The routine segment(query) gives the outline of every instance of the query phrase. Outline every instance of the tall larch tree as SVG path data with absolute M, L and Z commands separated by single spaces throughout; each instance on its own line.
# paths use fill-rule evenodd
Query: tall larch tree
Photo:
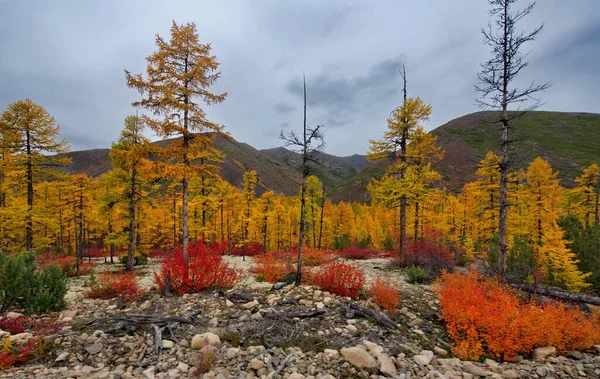
M 596 164 L 592 164 L 584 169 L 583 173 L 575 179 L 577 186 L 577 191 L 582 195 L 582 207 L 584 210 L 584 220 L 586 228 L 591 225 L 591 215 L 594 214 L 594 224 L 598 225 L 600 221 L 599 219 L 600 187 L 600 167 Z
M 50 166 L 68 164 L 68 159 L 49 156 L 48 153 L 65 153 L 70 148 L 65 140 L 58 140 L 59 128 L 54 119 L 43 107 L 35 103 L 30 99 L 25 99 L 9 105 L 0 117 L 0 140 L 3 144 L 2 149 L 14 158 L 14 163 L 22 167 L 24 171 L 27 188 L 27 210 L 25 216 L 25 247 L 29 250 L 33 249 L 33 225 L 34 185 L 40 178 L 40 174 L 47 173 Z
M 391 160 L 392 164 L 388 168 L 384 177 L 379 181 L 373 181 L 369 186 L 371 193 L 374 198 L 399 208 L 399 236 L 400 260 L 404 262 L 407 249 L 407 230 L 406 226 L 408 199 L 406 175 L 409 164 L 407 147 L 422 122 L 428 120 L 431 113 L 431 106 L 425 103 L 419 98 L 407 98 L 406 75 L 403 71 L 404 88 L 403 86 L 404 99 L 402 105 L 395 109 L 387 120 L 387 128 L 381 140 L 371 140 L 367 159 L 371 161 L 386 159 Z
M 140 196 L 139 188 L 141 179 L 140 172 L 146 170 L 149 164 L 148 156 L 155 149 L 148 138 L 142 135 L 143 127 L 142 121 L 139 117 L 131 115 L 126 117 L 124 121 L 124 127 L 117 141 L 113 143 L 110 155 L 113 167 L 122 171 L 128 184 L 128 189 L 126 195 L 128 202 L 129 226 L 128 253 L 126 268 L 127 272 L 133 270 L 136 247 L 136 203 Z
M 489 13 L 495 22 L 489 22 L 487 28 L 482 29 L 484 43 L 491 48 L 491 58 L 481 64 L 481 70 L 478 74 L 479 83 L 475 88 L 481 95 L 478 102 L 483 109 L 495 109 L 499 111 L 499 118 L 498 122 L 501 126 L 499 171 L 500 175 L 499 214 L 499 251 L 498 274 L 500 278 L 504 278 L 506 268 L 507 238 L 507 218 L 509 205 L 508 194 L 508 175 L 511 162 L 511 133 L 515 125 L 514 120 L 526 111 L 535 109 L 540 106 L 540 101 L 533 98 L 537 93 L 548 88 L 549 84 L 537 84 L 533 82 L 526 87 L 520 89 L 515 86 L 514 81 L 522 70 L 528 66 L 526 59 L 527 53 L 523 54 L 522 49 L 525 44 L 535 39 L 542 29 L 543 25 L 530 32 L 524 32 L 517 30 L 517 23 L 534 10 L 535 2 L 520 10 L 514 10 L 513 5 L 519 0 L 488 0 L 490 7 Z M 516 112 L 509 113 L 509 108 L 512 104 L 517 106 Z
M 195 174 L 211 176 L 218 172 L 218 167 L 205 162 L 219 161 L 221 154 L 212 145 L 213 136 L 200 133 L 222 132 L 222 126 L 208 120 L 200 102 L 209 105 L 216 104 L 225 100 L 227 93 L 217 94 L 208 91 L 220 77 L 219 66 L 216 57 L 211 55 L 211 45 L 200 43 L 195 23 L 179 25 L 173 21 L 171 28 L 171 38 L 167 42 L 157 34 L 155 41 L 158 49 L 147 58 L 148 65 L 145 79 L 141 74 L 135 75 L 126 70 L 127 85 L 138 90 L 143 95 L 143 99 L 132 104 L 152 111 L 152 116 L 142 115 L 143 122 L 161 138 L 179 138 L 163 149 L 162 156 L 169 162 L 167 172 L 169 176 L 181 181 L 182 211 L 182 242 L 185 265 L 189 267 L 188 202 L 188 185 L 191 177 Z M 198 160 L 204 162 L 197 165 Z

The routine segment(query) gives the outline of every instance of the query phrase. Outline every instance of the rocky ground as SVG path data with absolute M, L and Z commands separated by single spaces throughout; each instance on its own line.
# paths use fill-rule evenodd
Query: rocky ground
M 390 319 L 378 319 L 378 308 L 367 299 L 350 301 L 308 286 L 287 286 L 278 290 L 271 290 L 271 284 L 254 282 L 249 275 L 236 289 L 165 298 L 153 293 L 148 293 L 128 303 L 86 299 L 85 279 L 74 280 L 69 295 L 69 309 L 58 315 L 59 330 L 45 339 L 52 350 L 45 360 L 1 372 L 1 377 L 24 378 L 74 378 L 81 377 L 104 378 L 168 378 L 189 377 L 212 378 L 279 378 L 302 379 L 349 378 L 468 378 L 481 377 L 504 378 L 600 378 L 600 346 L 594 351 L 569 353 L 567 357 L 557 356 L 551 347 L 538 349 L 532 358 L 510 363 L 499 363 L 489 360 L 481 363 L 465 362 L 449 356 L 449 347 L 442 323 L 438 318 L 438 302 L 428 286 L 408 284 L 400 271 L 388 268 L 385 260 L 359 261 L 370 278 L 384 273 L 398 282 L 403 300 L 401 310 Z M 152 286 L 152 267 L 145 267 L 142 284 L 146 289 Z M 241 268 L 249 268 L 250 261 L 231 257 L 231 263 Z

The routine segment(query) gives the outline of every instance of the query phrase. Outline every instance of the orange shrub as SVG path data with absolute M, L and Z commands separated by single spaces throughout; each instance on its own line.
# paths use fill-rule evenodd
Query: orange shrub
M 597 327 L 600 320 L 598 316 L 587 318 L 580 310 L 570 309 L 558 303 L 550 303 L 542 306 L 532 303 L 520 303 L 515 293 L 504 288 L 495 281 L 476 272 L 472 271 L 464 275 L 457 273 L 452 274 L 444 273 L 438 281 L 437 292 L 439 296 L 442 315 L 445 320 L 448 333 L 454 341 L 453 352 L 458 358 L 478 360 L 484 354 L 500 360 L 510 359 L 518 354 L 527 354 L 537 347 L 550 345 L 562 352 L 575 349 L 586 349 L 600 342 L 600 328 Z
M 390 313 L 394 313 L 400 302 L 399 297 L 399 292 L 397 288 L 397 284 L 388 279 L 378 277 L 372 281 L 368 291 L 373 298 L 373 302 L 383 308 Z
M 128 300 L 141 293 L 141 292 L 137 285 L 137 280 L 135 272 L 121 272 L 117 274 L 110 271 L 110 269 L 106 269 L 103 273 L 100 274 L 96 282 L 92 286 L 92 288 L 88 295 L 90 298 L 99 299 L 109 299 L 119 297 Z
M 285 261 L 280 260 L 276 254 L 270 252 L 259 256 L 255 256 L 254 259 L 256 263 L 255 273 L 256 275 L 256 279 L 268 282 L 276 282 L 282 279 L 286 274 L 288 272 Z
M 311 272 L 311 279 L 312 283 L 330 292 L 339 296 L 346 297 L 357 298 L 365 282 L 365 276 L 363 270 L 354 265 L 336 261 L 328 264 L 318 269 Z
M 303 251 L 302 261 L 304 266 L 319 266 L 324 263 L 328 260 L 331 254 L 324 250 L 308 248 L 304 248 Z M 296 255 L 297 257 L 297 252 Z
M 44 255 L 38 255 L 36 261 L 41 268 L 51 265 L 57 265 L 62 271 L 65 276 L 72 277 L 76 275 L 76 257 L 72 256 L 56 257 Z M 80 260 L 80 275 L 88 275 L 91 271 L 98 263 Z

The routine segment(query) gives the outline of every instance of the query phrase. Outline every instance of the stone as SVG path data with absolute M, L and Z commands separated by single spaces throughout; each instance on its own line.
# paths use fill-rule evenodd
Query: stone
M 81 370 L 81 373 L 85 376 L 89 376 L 92 371 L 94 370 L 93 367 L 85 365 Z
M 432 357 L 427 356 L 418 354 L 418 355 L 413 356 L 413 360 L 420 366 L 426 366 L 431 362 L 432 358 Z
M 551 346 L 546 346 L 548 347 L 542 347 L 536 348 L 533 352 L 533 359 L 536 361 L 542 361 L 549 357 L 550 356 L 555 356 L 556 354 L 556 348 Z
M 576 360 L 580 360 L 584 358 L 584 356 L 581 352 L 577 351 L 569 351 L 571 352 L 567 352 L 566 355 L 568 357 Z
M 484 377 L 492 375 L 492 372 L 486 370 L 468 361 L 463 363 L 463 369 L 475 376 L 479 376 Z
M 358 331 L 358 329 L 353 325 L 347 325 L 346 328 L 347 332 L 353 335 L 357 333 Z
M 520 377 L 518 373 L 516 371 L 512 370 L 507 370 L 502 373 L 502 374 L 504 378 L 511 379 L 516 379 Z
M 286 378 L 291 379 L 305 379 L 305 376 L 301 374 L 297 373 L 293 373 L 291 374 Z
M 249 363 L 249 366 L 251 369 L 258 370 L 264 367 L 265 365 L 265 363 L 261 360 L 254 358 L 256 359 L 252 359 Z
M 87 352 L 91 355 L 93 355 L 97 354 L 102 351 L 103 347 L 103 346 L 101 343 L 97 342 L 96 343 L 89 345 L 85 348 Z
M 337 350 L 329 349 L 325 349 L 324 352 L 325 356 L 329 357 L 330 358 L 337 358 L 339 357 L 339 353 Z
M 59 354 L 55 361 L 56 362 L 61 362 L 66 360 L 69 355 L 69 352 L 64 352 L 60 354 Z
M 200 349 L 206 345 L 217 346 L 221 343 L 219 336 L 210 332 L 205 333 L 196 335 L 192 338 L 191 345 L 191 349 Z
M 358 368 L 377 369 L 378 365 L 376 361 L 364 348 L 358 347 L 342 348 L 340 351 L 341 355 L 353 365 Z
M 448 351 L 444 349 L 437 346 L 433 348 L 433 350 L 435 354 L 441 357 L 445 357 L 448 356 Z
M 226 302 L 225 303 L 227 307 L 233 307 L 234 305 L 232 302 L 227 299 L 226 298 Z
M 240 349 L 238 348 L 232 348 L 234 347 L 227 349 L 226 354 L 226 356 L 229 360 L 230 359 L 237 357 L 240 351 Z
M 183 347 L 189 347 L 189 343 L 187 339 L 182 339 L 179 341 L 179 345 Z
M 547 375 L 548 371 L 548 370 L 545 366 L 541 366 L 536 369 L 537 376 L 538 374 L 541 377 L 545 377 Z
M 381 353 L 377 355 L 378 366 L 379 370 L 384 376 L 389 377 L 393 377 L 397 375 L 397 370 L 394 363 L 391 358 L 387 355 L 383 353 Z
M 181 372 L 176 368 L 174 369 L 172 369 L 168 370 L 168 374 L 169 378 L 177 378 L 181 376 Z
M 21 313 L 11 311 L 11 312 L 6 313 L 5 317 L 8 319 L 13 319 L 25 316 Z
M 20 334 L 10 335 L 9 338 L 10 342 L 13 343 L 17 344 L 24 343 L 34 337 L 31 333 L 18 333 Z
M 175 345 L 173 341 L 168 340 L 164 339 L 166 340 L 162 340 L 162 348 L 165 349 L 172 349 L 174 346 Z
M 600 345 L 594 345 L 594 348 L 599 355 L 600 353 Z
M 247 310 L 250 310 L 258 306 L 259 304 L 259 303 L 256 299 L 251 302 L 246 303 L 242 305 L 242 309 L 243 308 Z
M 311 307 L 313 306 L 313 301 L 306 300 L 304 299 L 300 299 L 299 302 L 299 304 L 310 308 Z
M 61 318 L 63 320 L 67 318 L 71 320 L 78 314 L 78 310 L 67 310 L 63 312 L 62 311 Z
M 155 373 L 154 375 L 155 369 L 154 365 L 153 367 L 152 365 L 151 367 L 147 369 L 142 372 L 142 377 L 146 379 L 154 379 L 155 377 Z

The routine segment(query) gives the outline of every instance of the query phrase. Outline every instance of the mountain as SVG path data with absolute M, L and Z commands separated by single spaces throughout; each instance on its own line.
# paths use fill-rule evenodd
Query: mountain
M 534 111 L 514 120 L 511 124 L 514 128 L 509 137 L 513 140 L 512 164 L 515 169 L 526 169 L 536 156 L 540 156 L 549 161 L 554 169 L 558 170 L 562 186 L 573 186 L 575 177 L 579 176 L 584 168 L 593 163 L 600 163 L 600 114 Z M 488 111 L 470 114 L 453 120 L 437 128 L 431 132 L 438 137 L 438 142 L 446 151 L 445 157 L 436 167 L 444 176 L 447 187 L 454 190 L 460 189 L 464 183 L 474 180 L 476 176 L 477 164 L 489 150 L 498 152 L 501 131 L 497 113 Z
M 587 166 L 593 163 L 600 163 L 600 114 L 582 113 L 543 112 L 536 111 L 528 113 L 514 121 L 514 130 L 511 136 L 514 141 L 513 165 L 517 169 L 525 169 L 536 156 L 541 156 L 549 161 L 554 168 L 558 170 L 563 185 L 571 186 L 575 177 Z M 474 180 L 477 164 L 488 150 L 498 150 L 500 129 L 496 112 L 479 112 L 457 118 L 435 129 L 431 132 L 438 137 L 438 144 L 446 150 L 445 158 L 434 167 L 444 175 L 443 185 L 456 192 L 467 182 Z M 222 177 L 234 186 L 241 187 L 243 173 L 248 170 L 256 170 L 258 175 L 257 195 L 269 190 L 293 196 L 299 192 L 301 155 L 282 147 L 260 150 L 225 135 L 216 135 L 214 146 L 225 154 L 225 162 L 219 163 Z M 320 152 L 315 155 L 317 163 L 313 165 L 313 173 L 320 178 L 331 201 L 369 201 L 369 195 L 366 187 L 373 177 L 380 177 L 387 166 L 387 162 L 368 162 L 363 154 L 340 157 Z M 65 155 L 73 159 L 68 171 L 72 173 L 83 173 L 95 177 L 111 169 L 108 149 L 75 151 Z M 168 140 L 157 142 L 162 145 L 169 144 Z

